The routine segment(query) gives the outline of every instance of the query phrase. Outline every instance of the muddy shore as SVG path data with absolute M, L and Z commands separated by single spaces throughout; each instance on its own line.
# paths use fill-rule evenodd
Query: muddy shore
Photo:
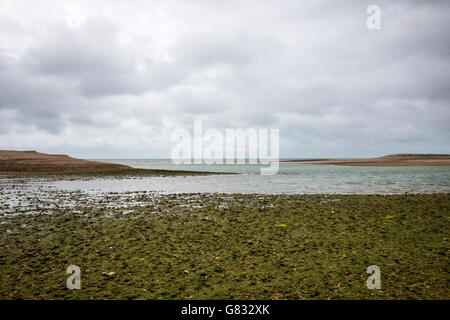
M 450 194 L 356 195 L 282 195 L 201 193 L 179 194 L 159 194 L 155 192 L 97 192 L 54 190 L 39 184 L 40 180 L 113 178 L 209 174 L 205 172 L 198 172 L 120 168 L 122 169 L 64 173 L 34 172 L 0 175 L 0 299 L 446 299 L 450 299 L 449 281 Z M 381 267 L 382 290 L 370 290 L 366 287 L 367 269 L 371 264 Z M 78 265 L 81 271 L 81 290 L 69 290 L 66 286 L 69 265 Z
M 147 192 L 111 193 L 102 196 L 63 191 L 34 199 L 24 194 L 21 210 L 6 203 L 1 203 L 0 246 L 0 299 L 327 299 L 449 299 L 449 230 L 450 194 L 418 195 L 282 195 L 192 194 L 159 195 Z M 366 288 L 367 266 L 378 265 L 382 273 L 382 290 L 370 290 Z M 81 290 L 68 290 L 66 268 L 72 264 L 81 267 Z

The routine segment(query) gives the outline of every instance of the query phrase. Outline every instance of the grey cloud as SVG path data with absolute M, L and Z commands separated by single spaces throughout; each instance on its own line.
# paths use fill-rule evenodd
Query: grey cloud
M 241 33 L 231 34 L 225 34 L 220 31 L 216 32 L 198 33 L 186 34 L 184 40 L 181 40 L 174 49 L 175 58 L 180 64 L 185 65 L 198 67 L 202 68 L 216 65 L 225 64 L 233 65 L 238 67 L 249 63 L 254 59 L 258 59 L 258 52 L 266 39 L 261 39 L 255 36 Z
M 47 39 L 27 51 L 24 56 L 24 64 L 30 71 L 41 75 L 58 77 L 58 80 L 78 87 L 81 94 L 88 97 L 131 94 L 136 95 L 142 94 L 148 91 L 160 90 L 175 84 L 185 76 L 184 70 L 178 70 L 169 63 L 155 64 L 151 59 L 139 60 L 128 49 L 126 45 L 119 45 L 118 30 L 114 23 L 104 18 L 95 19 L 91 18 L 78 29 L 72 30 L 63 25 L 56 25 L 52 35 Z M 138 63 L 143 63 L 147 69 L 141 72 L 138 69 Z
M 109 3 L 107 13 L 98 9 L 99 4 L 80 3 L 87 13 L 77 28 L 69 27 L 64 19 L 42 19 L 39 15 L 27 17 L 36 27 L 35 33 L 13 12 L 4 12 L 0 19 L 1 44 L 0 51 L 0 126 L 0 138 L 7 135 L 12 147 L 19 135 L 43 135 L 42 146 L 48 145 L 48 133 L 56 145 L 65 139 L 71 141 L 70 149 L 80 154 L 108 153 L 108 148 L 114 149 L 110 154 L 133 153 L 134 136 L 154 134 L 159 129 L 169 130 L 181 126 L 191 127 L 194 120 L 203 119 L 207 127 L 226 128 L 274 127 L 280 129 L 283 154 L 294 156 L 373 155 L 392 152 L 450 152 L 450 48 L 448 38 L 450 4 L 445 1 L 379 1 L 382 17 L 382 30 L 372 31 L 366 29 L 366 8 L 372 1 L 286 1 L 282 4 L 275 1 L 224 2 L 204 1 L 187 4 L 183 1 L 142 3 L 138 6 Z M 105 142 L 112 133 L 131 141 L 127 147 L 112 146 Z M 85 135 L 93 132 L 97 135 L 98 144 L 94 147 L 86 142 Z M 168 141 L 160 141 L 161 150 L 167 150 Z

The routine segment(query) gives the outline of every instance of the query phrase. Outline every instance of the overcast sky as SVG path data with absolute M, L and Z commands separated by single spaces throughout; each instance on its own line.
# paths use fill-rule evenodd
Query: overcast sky
M 281 157 L 372 156 L 403 152 L 418 153 L 450 153 L 450 1 L 303 1 L 245 1 L 171 1 L 42 1 L 0 0 L 0 149 L 35 150 L 52 153 L 66 153 L 83 158 L 137 158 L 170 158 L 170 133 L 177 128 L 193 129 L 193 120 L 204 120 L 204 128 L 279 128 Z M 381 7 L 381 30 L 370 30 L 366 28 L 367 8 L 371 3 Z

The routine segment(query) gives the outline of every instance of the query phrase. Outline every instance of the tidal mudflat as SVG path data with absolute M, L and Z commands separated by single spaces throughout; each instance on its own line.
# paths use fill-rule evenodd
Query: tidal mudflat
M 206 193 L 162 194 L 151 192 L 92 193 L 81 191 L 48 190 L 38 184 L 30 186 L 17 178 L 0 181 L 0 299 L 290 299 L 450 299 L 449 280 L 450 194 L 385 195 L 326 195 L 210 194 Z M 81 271 L 81 290 L 69 290 L 66 286 L 68 265 L 78 265 Z M 366 268 L 375 264 L 381 268 L 381 290 L 368 290 Z

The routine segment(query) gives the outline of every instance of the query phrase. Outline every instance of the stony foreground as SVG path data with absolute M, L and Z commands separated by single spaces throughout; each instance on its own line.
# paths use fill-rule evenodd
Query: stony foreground
M 135 193 L 97 195 L 91 199 L 79 193 L 55 194 L 56 198 L 72 201 L 70 206 L 62 205 L 41 206 L 34 213 L 12 214 L 3 203 L 0 229 L 0 298 L 5 299 L 235 299 L 449 299 L 449 224 L 450 194 L 422 195 L 369 196 L 359 195 L 231 195 L 209 194 L 159 195 L 143 192 Z M 81 290 L 69 290 L 66 286 L 68 265 L 78 265 L 81 270 Z M 381 290 L 368 290 L 366 268 L 375 264 L 381 268 Z

